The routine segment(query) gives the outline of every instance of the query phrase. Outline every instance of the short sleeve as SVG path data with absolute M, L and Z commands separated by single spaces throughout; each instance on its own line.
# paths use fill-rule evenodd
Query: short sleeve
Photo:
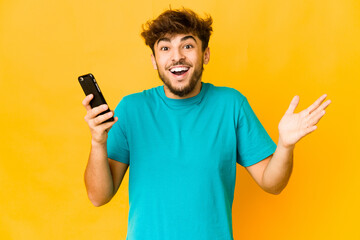
M 118 121 L 113 125 L 108 134 L 107 146 L 107 150 L 108 158 L 124 163 L 129 164 L 129 149 L 127 137 L 126 132 L 127 123 L 126 118 L 126 108 L 125 99 L 123 98 L 115 109 L 114 112 L 114 117 L 118 117 Z
M 247 99 L 245 98 L 240 106 L 240 112 L 238 116 L 237 133 L 237 161 L 241 166 L 247 167 L 252 165 L 264 159 L 274 153 L 276 148 L 276 145 L 270 137 L 256 116 L 249 104 Z

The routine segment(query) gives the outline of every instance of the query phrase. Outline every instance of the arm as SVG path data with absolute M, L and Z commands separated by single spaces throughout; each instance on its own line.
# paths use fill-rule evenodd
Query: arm
M 279 141 L 275 152 L 268 165 L 263 173 L 263 185 L 267 192 L 274 194 L 279 194 L 286 186 L 290 178 L 292 172 L 293 166 L 293 147 L 287 148 L 282 145 Z
M 279 141 L 275 153 L 271 156 L 258 163 L 246 168 L 250 174 L 262 189 L 267 192 L 274 194 L 279 194 L 286 186 L 292 173 L 293 163 L 293 150 L 297 142 L 303 137 L 316 130 L 317 126 L 316 125 L 325 114 L 325 108 L 332 102 L 329 100 L 321 104 L 325 99 L 327 95 L 323 95 L 311 105 L 311 106 L 299 113 L 295 114 L 294 111 L 299 102 L 299 98 L 295 95 L 288 109 L 279 124 Z
M 85 184 L 90 201 L 96 206 L 100 206 L 110 201 L 115 194 L 120 185 L 124 175 L 128 167 L 128 164 L 121 163 L 107 158 L 107 147 L 106 146 L 107 142 L 107 133 L 113 125 L 118 119 L 116 117 L 114 122 L 103 123 L 114 115 L 112 111 L 106 114 L 97 115 L 107 109 L 107 105 L 102 105 L 91 109 L 89 104 L 93 96 L 89 95 L 84 99 L 83 104 L 87 111 L 87 115 L 85 116 L 85 120 L 88 124 L 90 129 L 92 138 L 90 154 L 84 176 Z
M 88 195 L 89 198 L 93 205 L 97 207 L 105 204 L 110 201 L 117 191 L 120 186 L 124 176 L 128 168 L 128 164 L 123 163 L 107 158 L 106 146 L 96 144 L 92 144 L 89 158 L 84 175 L 84 179 Z

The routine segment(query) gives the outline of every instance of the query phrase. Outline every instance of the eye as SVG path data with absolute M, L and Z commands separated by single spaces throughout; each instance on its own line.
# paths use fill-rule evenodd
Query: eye
M 188 44 L 183 47 L 186 49 L 194 48 L 193 47 L 193 45 L 189 44 Z
M 161 47 L 160 50 L 162 51 L 166 51 L 170 48 L 166 47 Z

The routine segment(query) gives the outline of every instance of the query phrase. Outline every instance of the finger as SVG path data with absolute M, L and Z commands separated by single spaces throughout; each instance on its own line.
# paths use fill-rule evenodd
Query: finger
M 93 98 L 93 94 L 88 94 L 90 95 L 87 95 L 84 99 L 82 103 L 87 111 L 91 110 L 90 102 Z
M 325 110 L 321 110 L 323 111 L 319 112 L 315 115 L 309 120 L 309 125 L 311 126 L 316 125 L 325 114 L 326 112 Z
M 286 113 L 294 113 L 295 110 L 298 105 L 299 101 L 299 96 L 294 96 L 292 100 Z
M 104 123 L 98 126 L 98 127 L 101 132 L 105 132 L 104 131 L 108 133 L 109 131 L 112 127 L 118 120 L 118 118 L 116 117 L 114 117 L 114 121 Z
M 109 131 L 112 127 L 118 120 L 118 117 L 114 117 L 114 121 L 105 123 L 103 124 L 104 130 L 104 131 L 109 132 Z
M 94 123 L 95 125 L 99 125 L 103 123 L 107 120 L 111 118 L 111 116 L 112 118 L 114 114 L 111 110 L 110 112 L 108 112 L 104 114 L 102 114 L 100 115 L 95 118 L 94 119 Z
M 317 129 L 317 126 L 315 125 L 310 127 L 309 127 L 304 130 L 303 132 L 303 136 L 301 137 L 303 137 L 311 133 Z
M 310 106 L 306 109 L 307 113 L 309 114 L 311 113 L 320 106 L 320 104 L 324 101 L 327 96 L 327 94 L 322 95 L 320 98 L 319 98 Z
M 308 119 L 312 119 L 315 115 L 316 116 L 323 111 L 330 105 L 331 101 L 332 100 L 328 100 L 324 102 L 316 109 L 309 115 L 308 114 Z
M 326 109 L 330 104 L 331 102 L 331 100 L 327 100 L 327 101 L 323 103 L 320 107 L 321 111 L 322 110 Z
M 103 104 L 101 105 L 100 105 L 96 107 L 95 107 L 89 111 L 87 115 L 89 119 L 95 118 L 101 113 L 107 110 L 108 109 L 108 105 L 107 104 Z

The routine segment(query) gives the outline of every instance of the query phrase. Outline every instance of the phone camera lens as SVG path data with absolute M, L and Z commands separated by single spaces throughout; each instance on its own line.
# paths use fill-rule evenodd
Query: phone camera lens
M 83 77 L 78 78 L 81 80 L 79 81 L 83 81 Z

